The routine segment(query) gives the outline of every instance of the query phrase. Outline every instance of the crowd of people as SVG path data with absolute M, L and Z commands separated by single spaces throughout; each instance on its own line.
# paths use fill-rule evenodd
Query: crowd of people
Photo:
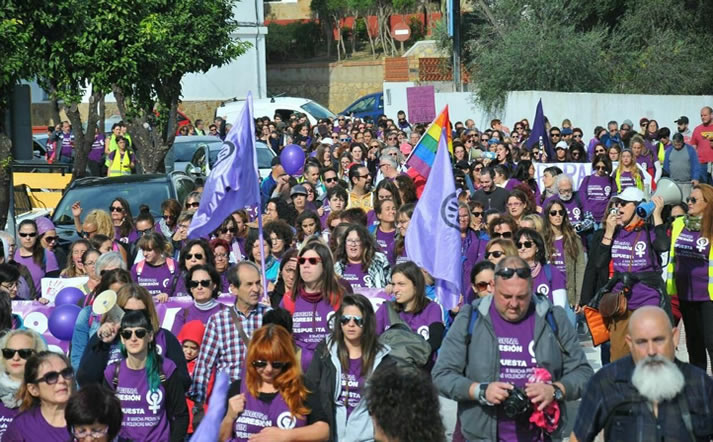
M 677 120 L 675 132 L 643 117 L 638 133 L 630 120 L 597 127 L 589 144 L 569 119 L 547 128 L 554 151 L 548 155 L 542 143 L 526 148 L 531 129 L 527 120 L 516 121 L 511 131 L 496 119 L 483 131 L 470 120 L 454 123 L 451 160 L 459 201 L 457 218 L 462 243 L 448 245 L 461 256 L 462 286 L 455 309 L 441 306 L 433 276 L 409 259 L 405 236 L 426 180 L 409 168 L 407 157 L 418 145 L 427 127 L 409 124 L 405 114 L 365 121 L 342 116 L 310 126 L 305 116 L 256 118 L 256 135 L 278 153 L 288 142 L 301 146 L 307 155 L 301 176 L 289 176 L 276 155 L 270 175 L 262 181 L 263 239 L 249 208 L 236 207 L 209 237 L 190 239 L 187 232 L 203 195 L 199 188 L 181 201 L 168 199 L 159 207 L 142 206 L 135 217 L 127 200 L 116 197 L 107 208 L 85 212 L 80 201 L 71 208 L 79 238 L 66 251 L 58 246 L 57 230 L 48 218 L 22 221 L 15 232 L 0 232 L 0 328 L 6 332 L 0 341 L 0 438 L 9 441 L 124 440 L 181 441 L 191 437 L 216 399 L 226 405 L 216 436 L 220 440 L 444 441 L 447 433 L 440 415 L 439 394 L 458 403 L 453 440 L 593 440 L 603 430 L 607 440 L 707 440 L 713 437 L 713 381 L 705 371 L 713 352 L 713 212 L 711 108 L 701 109 L 701 123 L 691 132 L 686 116 Z M 12 301 L 50 302 L 40 293 L 41 278 L 88 276 L 68 355 L 50 352 L 41 335 L 25 327 L 12 308 Z M 609 339 L 601 347 L 602 368 L 595 374 L 582 348 L 590 338 L 589 307 L 598 313 Z M 113 290 L 124 316 L 95 315 L 91 307 L 98 295 Z M 164 329 L 156 306 L 181 295 L 193 298 Z M 668 177 L 681 189 L 682 201 L 671 204 L 651 194 L 662 177 Z M 593 172 L 578 183 L 562 172 L 562 162 L 591 162 Z M 674 358 L 680 323 L 684 324 L 689 363 Z M 215 378 L 221 371 L 231 379 L 226 398 L 213 398 Z M 102 152 L 124 154 L 121 124 Z M 581 400 L 578 416 L 568 416 L 566 403 Z M 110 171 L 125 164 L 123 159 L 105 164 Z M 538 178 L 535 164 L 550 162 Z M 220 294 L 231 294 L 231 304 L 218 301 Z M 226 127 L 210 127 L 217 137 Z M 441 240 L 423 236 L 425 244 Z

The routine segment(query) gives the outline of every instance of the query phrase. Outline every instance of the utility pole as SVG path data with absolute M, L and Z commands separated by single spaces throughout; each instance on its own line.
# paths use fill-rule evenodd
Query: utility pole
M 460 0 L 449 0 L 449 28 L 450 34 L 453 39 L 453 76 L 454 88 L 456 92 L 462 92 L 461 69 L 461 23 Z

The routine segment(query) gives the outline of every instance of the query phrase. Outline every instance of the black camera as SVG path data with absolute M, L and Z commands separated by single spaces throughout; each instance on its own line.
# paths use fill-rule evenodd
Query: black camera
M 532 403 L 523 390 L 515 386 L 509 393 L 509 396 L 502 403 L 503 413 L 509 418 L 513 419 L 519 416 L 527 414 L 528 416 L 532 411 Z

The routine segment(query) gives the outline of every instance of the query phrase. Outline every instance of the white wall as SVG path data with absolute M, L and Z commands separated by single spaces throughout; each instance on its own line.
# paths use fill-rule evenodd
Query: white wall
M 674 132 L 676 128 L 674 121 L 683 115 L 688 116 L 692 128 L 700 123 L 699 112 L 702 107 L 713 105 L 713 96 L 650 95 L 581 93 L 573 93 L 538 91 L 519 91 L 509 93 L 503 112 L 493 115 L 486 112 L 474 103 L 473 94 L 468 92 L 436 92 L 435 97 L 437 114 L 448 104 L 451 122 L 464 121 L 469 118 L 473 119 L 480 130 L 488 128 L 491 119 L 499 117 L 511 130 L 514 122 L 526 118 L 533 124 L 538 99 L 542 99 L 544 112 L 551 124 L 559 126 L 564 118 L 569 118 L 575 127 L 583 128 L 585 144 L 592 138 L 594 127 L 598 125 L 605 126 L 611 119 L 620 122 L 630 118 L 638 131 L 638 122 L 641 117 L 658 120 L 659 127 L 668 127 Z M 398 110 L 407 109 L 406 88 L 416 85 L 412 83 L 388 83 L 384 82 L 385 114 L 395 119 Z

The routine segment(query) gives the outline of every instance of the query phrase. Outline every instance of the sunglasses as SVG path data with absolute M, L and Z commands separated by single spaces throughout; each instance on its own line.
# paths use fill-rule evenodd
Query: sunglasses
M 194 202 L 190 203 L 186 203 L 186 208 L 198 208 L 200 204 L 199 202 Z
M 518 249 L 526 248 L 527 249 L 531 248 L 533 246 L 533 242 L 531 241 L 526 241 L 522 242 L 517 242 L 516 245 Z
M 120 213 L 124 211 L 123 207 L 119 206 L 111 206 L 110 209 L 111 212 L 115 212 Z
M 120 333 L 121 337 L 125 340 L 127 340 L 131 339 L 134 334 L 138 339 L 142 339 L 147 335 L 148 331 L 144 328 L 138 328 L 134 330 L 124 330 L 120 331 Z
M 222 228 L 220 230 L 222 234 L 225 234 L 229 232 L 233 234 L 234 234 L 237 232 L 237 228 Z
M 523 279 L 529 278 L 531 275 L 531 271 L 529 267 L 517 268 L 507 268 L 507 267 L 499 270 L 495 275 L 505 279 L 509 279 L 516 275 L 520 278 Z
M 361 175 L 357 177 L 361 179 L 362 178 L 366 179 L 372 176 L 369 174 L 365 175 Z
M 564 210 L 558 210 L 554 209 L 556 210 L 552 210 L 549 212 L 550 216 L 556 216 L 558 215 L 564 217 L 566 213 L 566 211 Z
M 484 281 L 482 281 L 475 284 L 476 288 L 480 291 L 486 290 L 488 287 L 489 283 Z
M 619 200 L 615 202 L 614 203 L 614 207 L 619 208 L 625 207 L 627 205 L 632 202 Z M 695 204 L 695 201 L 691 201 L 690 197 L 689 199 L 689 203 L 691 203 Z
M 44 238 L 46 242 L 50 243 L 51 242 L 55 242 L 57 241 L 59 237 L 57 236 L 45 236 Z
M 145 235 L 152 232 L 153 229 L 151 228 L 147 228 L 149 229 L 141 230 L 137 230 L 137 233 L 141 236 Z
M 499 258 L 505 255 L 505 252 L 501 251 L 493 251 L 491 252 L 486 252 L 485 257 L 486 260 L 490 258 L 492 256 L 495 258 Z
M 694 197 L 689 197 L 688 199 L 688 203 L 691 204 L 695 204 L 699 201 Z
M 163 218 L 166 219 L 174 219 L 177 217 L 175 216 L 170 214 L 167 214 L 163 215 Z
M 27 238 L 28 237 L 32 238 L 37 236 L 37 232 L 32 232 L 30 233 L 19 233 L 19 236 L 23 238 Z
M 339 181 L 337 180 L 339 179 L 335 177 L 333 178 L 325 178 L 324 182 L 328 184 L 330 183 Z
M 606 166 L 597 166 L 594 168 L 598 171 L 606 171 Z
M 355 324 L 359 327 L 363 327 L 364 322 L 363 317 L 359 316 L 351 315 L 342 315 L 340 319 L 341 326 L 342 325 L 346 325 L 352 321 L 353 319 Z
M 205 257 L 204 256 L 202 253 L 199 253 L 193 254 L 188 253 L 184 256 L 186 256 L 186 260 L 190 260 L 194 258 L 197 260 L 201 260 Z
M 492 238 L 508 238 L 506 239 L 512 238 L 513 234 L 512 232 L 505 232 L 501 233 L 497 232 L 492 235 Z
M 34 382 L 35 383 L 45 382 L 49 385 L 53 385 L 57 383 L 61 375 L 64 380 L 70 380 L 74 378 L 74 371 L 72 367 L 68 367 L 58 372 L 56 371 L 49 372 Z
M 472 214 L 474 217 L 481 217 L 483 214 L 483 212 L 481 211 L 473 211 Z
M 34 353 L 34 349 L 29 348 L 19 349 L 14 349 L 6 348 L 2 350 L 2 354 L 5 359 L 9 360 L 13 358 L 16 353 L 23 359 L 27 359 Z
M 92 231 L 83 231 L 79 234 L 84 238 L 89 238 L 92 234 L 96 233 L 96 230 Z
M 559 137 L 562 135 L 559 133 L 553 133 L 552 132 L 551 137 Z
M 273 369 L 277 370 L 281 370 L 286 367 L 290 364 L 287 362 L 267 361 L 261 360 L 256 360 L 252 362 L 252 366 L 256 368 L 265 368 L 269 363 Z
M 317 257 L 299 257 L 297 262 L 301 265 L 304 265 L 308 261 L 310 265 L 315 265 L 321 262 L 321 258 Z
M 212 281 L 210 280 L 201 280 L 197 281 L 191 280 L 188 285 L 190 289 L 196 288 L 200 286 L 207 288 L 209 287 Z

